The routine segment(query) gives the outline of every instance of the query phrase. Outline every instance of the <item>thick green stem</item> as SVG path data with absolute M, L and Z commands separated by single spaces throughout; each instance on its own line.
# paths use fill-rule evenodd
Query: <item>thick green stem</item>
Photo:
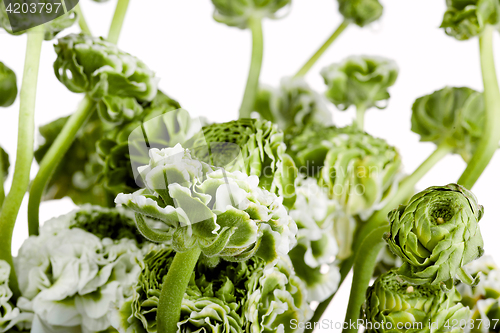
M 87 23 L 84 15 L 82 11 L 79 2 L 75 7 L 75 12 L 77 13 L 78 17 L 78 23 L 82 32 L 85 34 L 90 35 L 88 36 L 92 35 L 91 31 Z
M 11 248 L 13 232 L 17 216 L 23 199 L 29 185 L 30 177 L 30 171 L 33 159 L 34 139 L 34 119 L 37 85 L 41 48 L 44 37 L 44 30 L 43 26 L 39 26 L 33 28 L 28 31 L 26 55 L 20 95 L 19 124 L 18 133 L 17 152 L 12 185 L 9 193 L 5 199 L 0 215 L 0 258 L 8 262 L 11 267 L 10 280 L 10 287 L 14 295 L 13 297 L 15 301 L 20 294 L 13 262 Z
M 441 144 L 414 172 L 400 183 L 397 191 L 386 204 L 382 209 L 376 212 L 372 216 L 360 229 L 355 237 L 353 254 L 341 264 L 341 283 L 343 282 L 351 269 L 355 259 L 355 254 L 360 251 L 360 246 L 365 238 L 369 235 L 371 231 L 378 227 L 386 221 L 386 217 L 390 210 L 394 209 L 406 199 L 412 195 L 416 184 L 429 170 L 443 158 L 452 151 L 452 148 L 446 144 Z M 315 311 L 314 315 L 310 322 L 318 322 L 334 296 L 333 294 L 331 297 L 319 304 Z M 309 333 L 313 330 L 305 332 Z
M 130 0 L 118 0 L 114 15 L 112 21 L 109 31 L 108 35 L 107 40 L 112 43 L 117 44 L 123 24 Z
M 249 26 L 252 33 L 252 54 L 250 67 L 245 90 L 239 113 L 239 118 L 249 118 L 253 109 L 259 84 L 259 79 L 262 65 L 263 55 L 263 36 L 261 19 L 258 17 L 252 17 L 249 21 Z
M 364 121 L 365 113 L 367 109 L 366 106 L 361 104 L 362 105 L 357 106 L 356 109 L 356 124 L 358 128 L 358 129 L 363 130 L 364 128 Z
M 0 152 L 0 211 L 1 213 L 3 203 L 5 198 L 4 184 L 5 178 L 6 175 L 4 175 L 3 168 L 4 163 L 2 154 Z
M 467 188 L 471 189 L 487 166 L 498 148 L 500 137 L 500 93 L 496 73 L 493 51 L 493 37 L 494 27 L 488 25 L 479 40 L 480 50 L 481 67 L 483 79 L 486 114 L 485 125 L 483 134 L 476 150 L 466 168 L 457 183 Z
M 383 235 L 388 229 L 388 224 L 375 229 L 365 238 L 355 259 L 353 269 L 353 279 L 349 301 L 344 323 L 346 323 L 347 328 L 343 329 L 343 333 L 356 333 L 359 331 L 357 325 L 355 329 L 351 325 L 352 323 L 357 323 L 360 315 L 361 307 L 365 300 L 366 295 L 366 291 L 368 287 L 376 265 L 376 260 L 380 250 L 384 247 Z
M 325 42 L 313 55 L 302 67 L 295 75 L 295 77 L 301 77 L 306 75 L 307 73 L 317 61 L 324 53 L 342 33 L 349 25 L 349 21 L 344 20 L 339 26 Z
M 176 254 L 165 279 L 163 283 L 159 301 L 157 316 L 158 333 L 177 333 L 177 324 L 180 319 L 181 307 L 182 301 L 190 279 L 201 252 L 200 248 L 194 248 L 186 252 Z
M 39 227 L 39 209 L 43 194 L 46 186 L 50 180 L 53 173 L 73 142 L 79 130 L 95 109 L 95 104 L 90 97 L 85 97 L 79 105 L 77 110 L 68 120 L 52 145 L 42 160 L 40 164 L 39 170 L 32 184 L 29 195 L 28 212 L 28 227 L 30 235 L 38 235 Z

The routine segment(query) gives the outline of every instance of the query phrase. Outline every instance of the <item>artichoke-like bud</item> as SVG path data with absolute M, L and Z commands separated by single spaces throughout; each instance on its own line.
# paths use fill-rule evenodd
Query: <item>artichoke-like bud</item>
M 324 188 L 319 187 L 316 180 L 311 178 L 301 179 L 296 189 L 297 197 L 294 205 L 289 214 L 296 223 L 298 228 L 297 237 L 297 245 L 290 251 L 289 255 L 295 269 L 297 276 L 303 280 L 308 290 L 309 301 L 323 301 L 337 290 L 340 279 L 340 273 L 335 261 L 339 252 L 339 247 L 334 233 L 337 213 L 339 209 L 337 202 L 330 199 Z
M 389 214 L 390 226 L 390 232 L 385 236 L 391 250 L 403 260 L 403 264 L 398 272 L 406 280 L 415 284 L 448 282 L 458 274 L 461 281 L 468 280 L 464 275 L 463 266 L 483 255 L 483 241 L 478 223 L 483 214 L 483 207 L 478 204 L 475 196 L 462 186 L 454 184 L 443 186 L 437 186 L 431 187 L 413 196 L 407 205 L 394 210 Z
M 357 26 L 363 27 L 379 19 L 383 12 L 383 7 L 378 0 L 338 0 L 339 4 L 339 10 L 346 20 L 354 22 Z
M 92 97 L 98 99 L 108 96 L 135 98 L 139 101 L 151 101 L 157 93 L 157 80 L 151 70 L 140 60 L 121 50 L 115 45 L 100 38 L 95 38 L 81 34 L 71 34 L 60 39 L 54 47 L 58 57 L 54 63 L 55 76 L 71 91 L 78 93 L 87 93 Z M 112 113 L 110 117 L 117 118 Z
M 65 29 L 70 27 L 77 21 L 78 17 L 77 13 L 73 10 L 68 11 L 68 13 L 58 16 L 55 8 L 49 13 L 48 9 L 39 11 L 36 13 L 13 14 L 16 16 L 16 29 L 12 28 L 5 6 L 6 2 L 2 1 L 0 4 L 0 28 L 2 28 L 10 34 L 15 35 L 20 35 L 26 33 L 28 29 L 43 23 L 44 35 L 44 40 L 51 40 L 55 38 L 55 36 Z M 15 4 L 21 4 L 25 3 L 21 1 L 14 2 L 13 0 L 12 5 L 13 8 Z M 60 8 L 59 13 L 62 13 L 62 8 Z
M 412 131 L 420 135 L 422 141 L 432 142 L 438 145 L 444 143 L 454 148 L 454 153 L 460 154 L 467 163 L 470 160 L 482 136 L 485 119 L 485 107 L 483 94 L 469 88 L 462 87 L 460 88 L 446 87 L 431 94 L 418 98 L 413 105 L 412 110 Z
M 117 127 L 108 132 L 104 139 L 98 141 L 97 150 L 103 170 L 100 177 L 106 189 L 115 197 L 120 193 L 130 193 L 139 189 L 142 182 L 134 173 L 138 166 L 146 165 L 149 161 L 148 148 L 159 148 L 172 147 L 179 143 L 184 143 L 198 128 L 193 128 L 196 122 L 192 120 L 187 112 L 183 110 L 176 110 L 180 108 L 179 103 L 159 91 L 154 100 L 146 107 L 140 117 L 132 121 Z
M 215 8 L 213 16 L 216 21 L 224 24 L 242 29 L 247 29 L 250 18 L 270 18 L 274 19 L 277 18 L 276 13 L 281 9 L 291 4 L 291 0 L 211 0 Z
M 255 105 L 255 111 L 264 119 L 277 124 L 280 129 L 284 131 L 294 126 L 304 126 L 310 123 L 315 123 L 327 125 L 331 125 L 332 121 L 330 112 L 327 107 L 323 97 L 310 88 L 303 78 L 284 78 L 279 88 L 275 89 L 271 87 L 261 87 L 256 98 Z
M 469 0 L 465 1 L 461 0 L 446 0 L 447 8 L 441 26 L 449 36 L 451 36 L 459 40 L 466 40 L 481 35 L 487 25 L 498 25 L 500 22 L 500 3 L 496 0 Z
M 380 57 L 370 56 L 352 56 L 347 58 L 340 63 L 333 64 L 323 69 L 321 73 L 327 86 L 326 97 L 341 110 L 345 110 L 353 105 L 359 109 L 366 109 L 374 107 L 381 109 L 385 108 L 390 97 L 388 90 L 395 82 L 398 76 L 399 71 L 396 63 L 392 60 Z
M 253 119 L 240 119 L 240 120 L 219 124 L 214 124 L 204 127 L 202 132 L 194 136 L 192 142 L 187 144 L 196 158 L 217 167 L 223 167 L 227 172 L 240 171 L 250 175 L 255 175 L 259 177 L 259 186 L 284 198 L 284 204 L 289 208 L 295 199 L 295 182 L 297 170 L 291 157 L 286 154 L 286 147 L 283 133 L 271 122 Z
M 13 306 L 13 305 L 10 301 L 13 295 L 13 294 L 9 286 L 9 277 L 11 269 L 10 265 L 5 260 L 0 260 L 0 333 L 11 332 L 17 328 L 18 330 L 29 329 L 34 314 L 23 312 L 18 308 Z
M 465 322 L 470 314 L 470 310 L 459 303 L 460 295 L 454 287 L 447 294 L 438 286 L 429 284 L 417 285 L 412 285 L 402 280 L 395 271 L 389 271 L 379 277 L 367 291 L 367 299 L 364 305 L 364 310 L 367 332 L 444 332 L 451 331 L 445 327 L 453 322 Z
M 20 308 L 31 311 L 37 318 L 32 327 L 32 332 L 45 332 L 42 326 L 65 331 L 100 332 L 110 329 L 108 314 L 111 305 L 119 306 L 127 298 L 131 296 L 140 271 L 136 261 L 142 260 L 144 253 L 149 251 L 149 247 L 136 242 L 137 236 L 131 231 L 130 218 L 123 213 L 87 207 L 80 211 L 72 212 L 64 216 L 47 221 L 40 230 L 40 235 L 31 237 L 24 242 L 15 261 L 22 296 L 17 303 Z M 98 231 L 97 236 L 82 228 L 92 231 Z M 123 226 L 117 222 L 122 216 Z
M 207 266 L 200 260 L 193 273 L 182 302 L 181 317 L 178 323 L 178 332 L 209 332 L 232 333 L 255 332 L 299 332 L 291 327 L 290 320 L 295 319 L 299 322 L 304 322 L 310 317 L 311 313 L 306 301 L 305 289 L 302 283 L 294 274 L 292 266 L 286 258 L 280 258 L 276 266 L 268 268 L 263 260 L 254 257 L 244 262 L 221 262 L 215 267 Z M 142 268 L 134 293 L 121 307 L 114 310 L 111 316 L 113 326 L 121 333 L 157 333 L 156 313 L 163 281 L 176 253 L 167 248 L 159 247 L 150 252 L 140 264 Z
M 18 89 L 17 87 L 16 74 L 8 67 L 4 63 L 0 62 L 0 107 L 7 107 L 13 104 L 17 96 Z
M 382 205 L 386 198 L 390 195 L 395 183 L 397 182 L 401 164 L 401 159 L 396 149 L 388 145 L 384 140 L 375 138 L 353 126 L 343 128 L 315 126 L 309 126 L 297 135 L 292 135 L 289 143 L 290 153 L 296 162 L 299 169 L 311 177 L 316 177 L 321 185 L 326 186 L 329 190 L 330 197 L 337 200 L 344 208 L 348 215 L 359 215 L 364 219 L 368 218 L 372 212 Z
M 87 203 L 103 205 L 107 202 L 112 202 L 113 198 L 109 199 L 109 195 L 106 190 L 99 181 L 102 169 L 96 149 L 96 143 L 112 130 L 101 121 L 95 112 L 79 132 L 64 157 L 59 164 L 55 172 L 58 177 L 52 177 L 48 185 L 45 193 L 42 199 L 47 200 L 59 199 L 67 196 L 71 198 L 75 204 L 83 204 Z M 63 117 L 39 128 L 40 135 L 43 139 L 43 143 L 38 148 L 35 152 L 35 158 L 39 164 L 63 128 L 69 117 Z
M 153 241 L 171 244 L 176 252 L 182 252 L 198 246 L 204 256 L 216 261 L 220 258 L 231 261 L 242 261 L 256 255 L 273 264 L 282 255 L 286 255 L 295 244 L 296 224 L 289 216 L 280 198 L 266 190 L 260 189 L 258 176 L 248 176 L 240 171 L 230 172 L 221 169 L 215 170 L 212 166 L 191 157 L 190 153 L 179 144 L 173 148 L 151 149 L 149 165 L 141 167 L 140 172 L 147 188 L 128 194 L 119 194 L 116 200 L 116 204 L 121 204 L 136 212 L 136 220 L 138 227 L 145 236 Z M 161 224 L 161 229 L 153 228 L 148 224 L 148 219 L 153 219 Z

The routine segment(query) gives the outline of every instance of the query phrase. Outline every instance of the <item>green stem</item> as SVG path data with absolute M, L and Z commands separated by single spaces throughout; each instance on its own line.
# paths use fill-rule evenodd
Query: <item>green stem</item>
M 118 0 L 114 15 L 112 21 L 109 31 L 107 40 L 112 43 L 117 44 L 123 24 L 130 0 Z
M 0 211 L 1 213 L 3 203 L 5 198 L 4 184 L 5 178 L 6 175 L 4 175 L 3 168 L 3 155 L 0 151 Z
M 252 51 L 251 62 L 248 76 L 245 90 L 241 106 L 239 112 L 239 118 L 250 118 L 254 105 L 259 83 L 259 79 L 262 65 L 263 55 L 263 36 L 261 19 L 257 17 L 251 17 L 249 21 L 249 26 L 252 33 Z
M 481 67 L 483 79 L 486 114 L 484 132 L 476 150 L 462 175 L 458 181 L 459 184 L 469 189 L 471 189 L 487 166 L 492 158 L 498 147 L 500 139 L 500 93 L 496 73 L 493 51 L 493 31 L 495 30 L 493 26 L 488 25 L 479 40 L 480 50 Z
M 20 294 L 11 251 L 12 239 L 15 224 L 18 213 L 25 194 L 28 188 L 30 179 L 30 171 L 33 159 L 34 139 L 34 119 L 37 85 L 41 48 L 44 37 L 44 30 L 43 26 L 37 26 L 28 31 L 26 54 L 20 97 L 19 122 L 17 150 L 13 179 L 11 188 L 9 193 L 5 199 L 0 216 L 0 228 L 1 232 L 0 241 L 0 258 L 8 262 L 11 267 L 10 280 L 10 287 L 13 293 L 14 302 Z
M 295 75 L 295 77 L 301 77 L 306 75 L 307 73 L 317 61 L 323 54 L 333 43 L 342 33 L 349 25 L 351 23 L 347 20 L 344 20 L 339 26 L 325 42 L 313 55 L 303 66 Z
M 84 15 L 82 11 L 79 2 L 75 7 L 75 12 L 77 13 L 78 17 L 78 23 L 82 32 L 90 36 L 92 35 L 91 31 L 87 23 Z
M 177 252 L 163 283 L 159 300 L 157 316 L 158 333 L 177 333 L 177 324 L 180 319 L 181 307 L 182 301 L 190 279 L 196 264 L 201 253 L 200 249 L 196 247 L 186 252 Z
M 367 109 L 366 106 L 361 104 L 362 105 L 356 106 L 356 124 L 358 128 L 358 129 L 363 130 L 364 128 L 364 121 L 365 113 Z
M 353 279 L 349 301 L 344 323 L 349 327 L 343 330 L 343 333 L 358 333 L 358 328 L 351 328 L 351 323 L 356 323 L 359 318 L 362 305 L 364 303 L 366 296 L 366 291 L 373 274 L 376 264 L 377 257 L 380 251 L 384 247 L 383 235 L 388 229 L 388 224 L 375 229 L 364 239 L 359 252 L 355 259 L 353 269 Z
M 95 105 L 90 97 L 85 97 L 80 103 L 76 112 L 70 117 L 44 157 L 40 164 L 39 170 L 31 186 L 28 205 L 28 227 L 30 235 L 38 235 L 39 223 L 39 208 L 45 188 L 58 165 L 73 142 L 79 130 L 95 109 Z
M 370 232 L 385 222 L 386 217 L 388 213 L 404 200 L 412 195 L 416 184 L 430 169 L 449 153 L 453 150 L 451 147 L 443 143 L 437 147 L 435 151 L 409 176 L 400 183 L 396 194 L 392 196 L 383 208 L 375 213 L 359 230 L 353 243 L 354 245 L 353 254 L 342 263 L 340 272 L 341 274 L 341 283 L 343 282 L 351 269 L 355 259 L 355 254 L 360 251 L 360 246 L 365 238 L 370 234 Z M 311 322 L 318 322 L 334 296 L 333 295 L 321 303 L 316 309 Z M 310 333 L 312 329 L 305 332 Z

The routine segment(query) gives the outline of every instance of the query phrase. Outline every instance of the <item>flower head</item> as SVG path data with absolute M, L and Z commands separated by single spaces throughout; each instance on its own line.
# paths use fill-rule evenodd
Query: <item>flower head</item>
M 476 36 L 481 35 L 487 25 L 498 25 L 500 22 L 500 3 L 496 0 L 446 0 L 447 8 L 441 26 L 447 34 L 459 40 L 466 40 Z
M 48 221 L 43 225 L 39 236 L 32 236 L 23 244 L 15 261 L 22 296 L 18 302 L 18 306 L 31 311 L 37 318 L 32 329 L 34 332 L 41 329 L 39 325 L 69 329 L 79 329 L 83 332 L 94 332 L 107 330 L 110 326 L 108 311 L 112 304 L 121 304 L 125 298 L 130 296 L 140 271 L 136 263 L 148 249 L 145 242 L 138 243 L 138 236 L 134 231 L 132 221 L 126 214 L 115 210 L 109 210 L 87 206 L 82 209 Z
M 8 67 L 4 63 L 0 62 L 0 107 L 7 107 L 13 104 L 17 96 L 18 89 L 17 88 L 16 76 L 14 72 Z
M 351 106 L 361 107 L 366 109 L 374 107 L 381 109 L 385 108 L 390 95 L 387 89 L 395 83 L 398 76 L 398 68 L 394 61 L 382 57 L 366 56 L 350 56 L 340 63 L 333 64 L 323 69 L 321 73 L 327 86 L 326 97 L 341 110 L 345 110 Z
M 294 274 L 292 266 L 286 258 L 280 258 L 274 267 L 268 268 L 263 260 L 255 257 L 245 262 L 220 262 L 216 267 L 206 266 L 201 260 L 193 273 L 182 302 L 181 317 L 178 326 L 178 332 L 191 332 L 195 331 L 228 333 L 251 332 L 295 332 L 290 323 L 292 319 L 302 322 L 306 321 L 312 314 L 307 304 L 304 286 Z M 142 270 L 133 295 L 120 307 L 112 313 L 112 325 L 120 332 L 151 333 L 157 332 L 156 313 L 163 279 L 167 274 L 175 254 L 172 250 L 160 246 L 150 252 L 141 263 Z
M 248 28 L 249 20 L 254 17 L 259 18 L 276 18 L 276 13 L 281 9 L 291 4 L 291 0 L 212 0 L 212 2 L 215 7 L 213 18 L 218 22 L 243 29 Z
M 401 206 L 390 213 L 389 218 L 391 223 L 390 232 L 385 236 L 391 250 L 405 262 L 398 272 L 405 279 L 416 284 L 430 283 L 435 284 L 453 279 L 462 267 L 479 257 L 483 254 L 483 242 L 478 223 L 483 214 L 483 207 L 477 204 L 477 200 L 471 192 L 459 185 L 449 183 L 449 185 L 431 187 L 413 196 L 407 205 Z
M 460 154 L 467 163 L 472 156 L 482 136 L 485 119 L 485 108 L 483 94 L 468 88 L 457 88 L 447 87 L 428 95 L 418 98 L 413 105 L 412 110 L 412 131 L 420 135 L 422 141 L 430 141 L 438 145 L 445 143 L 452 147 L 455 153 Z
M 136 218 L 138 226 L 145 236 L 153 241 L 171 244 L 176 251 L 182 252 L 198 246 L 206 258 L 242 261 L 256 255 L 271 263 L 276 261 L 280 255 L 286 255 L 295 243 L 296 225 L 288 215 L 280 199 L 274 194 L 260 188 L 258 176 L 249 176 L 239 171 L 231 172 L 221 169 L 216 169 L 210 165 L 192 157 L 189 151 L 184 149 L 179 144 L 172 148 L 150 149 L 150 161 L 148 165 L 138 168 L 147 187 L 132 194 L 120 194 L 116 199 L 116 204 L 121 204 L 136 212 Z M 152 227 L 150 219 L 162 226 Z
M 443 332 L 448 331 L 445 326 L 452 322 L 458 322 L 467 320 L 470 312 L 468 308 L 459 303 L 460 295 L 454 287 L 449 293 L 444 292 L 440 287 L 429 284 L 417 285 L 412 285 L 400 279 L 395 271 L 389 271 L 379 277 L 367 291 L 367 298 L 364 308 L 365 317 L 368 322 L 367 327 L 367 332 Z
M 353 21 L 357 25 L 361 27 L 365 26 L 379 19 L 383 12 L 383 7 L 378 0 L 338 0 L 339 6 L 339 10 L 346 20 Z
M 261 87 L 256 98 L 255 109 L 263 119 L 270 121 L 278 125 L 279 128 L 284 131 L 294 126 L 304 126 L 310 123 L 317 123 L 327 125 L 331 125 L 332 121 L 330 112 L 327 107 L 323 97 L 310 88 L 308 84 L 301 78 L 284 78 L 278 90 L 271 87 Z

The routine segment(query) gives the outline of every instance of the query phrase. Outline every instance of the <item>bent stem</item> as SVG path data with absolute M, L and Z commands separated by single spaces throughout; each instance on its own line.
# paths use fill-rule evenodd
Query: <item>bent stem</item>
M 112 21 L 109 31 L 108 35 L 107 40 L 112 43 L 117 44 L 123 24 L 128 7 L 129 3 L 129 0 L 118 0 L 114 15 Z
M 383 234 L 388 230 L 388 226 L 386 225 L 375 229 L 364 239 L 359 252 L 361 255 L 357 255 L 354 262 L 353 271 L 353 279 L 348 306 L 344 322 L 347 323 L 348 328 L 344 328 L 343 333 L 357 333 L 359 328 L 351 328 L 351 323 L 356 323 L 359 318 L 362 305 L 365 300 L 366 291 L 368 287 L 376 265 L 377 256 L 384 245 L 383 238 Z
M 92 34 L 90 29 L 87 23 L 84 15 L 81 9 L 80 4 L 79 2 L 75 7 L 75 12 L 77 13 L 78 17 L 78 23 L 82 32 L 87 35 L 91 36 Z
M 500 137 L 500 93 L 496 73 L 493 50 L 493 35 L 494 27 L 488 25 L 479 40 L 480 50 L 481 68 L 483 79 L 486 115 L 484 133 L 476 149 L 465 170 L 459 179 L 457 183 L 467 188 L 471 189 L 487 166 L 498 148 Z
M 44 37 L 44 30 L 43 26 L 37 26 L 28 31 L 26 54 L 20 97 L 19 121 L 17 151 L 15 166 L 12 184 L 10 191 L 5 200 L 0 215 L 0 258 L 8 262 L 11 268 L 9 281 L 10 287 L 13 293 L 14 302 L 20 295 L 17 278 L 14 267 L 11 249 L 13 232 L 17 216 L 23 199 L 29 185 L 30 177 L 30 171 L 33 159 L 34 139 L 34 119 L 37 85 L 41 48 Z
M 350 23 L 348 20 L 344 20 L 339 26 L 325 42 L 312 56 L 302 67 L 295 75 L 295 78 L 305 76 L 307 73 L 317 61 L 324 53 L 342 33 L 349 25 Z
M 435 150 L 413 173 L 401 182 L 397 191 L 385 205 L 382 209 L 374 213 L 368 221 L 362 225 L 355 238 L 354 245 L 353 254 L 342 263 L 340 272 L 342 284 L 352 267 L 357 253 L 360 253 L 360 246 L 365 238 L 369 235 L 371 231 L 384 224 L 387 214 L 399 204 L 412 195 L 416 184 L 423 176 L 443 158 L 452 151 L 452 147 L 443 142 Z M 318 322 L 334 296 L 333 295 L 318 305 L 310 322 Z M 312 329 L 305 332 L 308 333 L 312 332 Z
M 196 264 L 201 253 L 200 249 L 196 247 L 185 252 L 177 252 L 163 283 L 159 300 L 157 316 L 158 333 L 177 333 L 177 324 L 180 319 L 182 301 L 190 279 Z
M 95 108 L 95 104 L 90 98 L 86 96 L 79 105 L 77 110 L 68 120 L 54 142 L 51 146 L 42 160 L 40 164 L 39 170 L 32 184 L 29 195 L 28 212 L 28 223 L 29 235 L 38 235 L 39 229 L 39 209 L 43 193 L 47 184 L 50 180 L 53 173 L 73 142 L 78 132 Z
M 252 51 L 251 62 L 248 76 L 245 90 L 241 106 L 239 112 L 239 118 L 250 118 L 251 113 L 254 106 L 255 98 L 257 93 L 263 57 L 263 36 L 261 19 L 257 17 L 251 17 L 249 21 L 249 25 L 252 35 Z
M 363 130 L 364 128 L 364 121 L 365 113 L 367 109 L 365 105 L 360 104 L 359 106 L 356 106 L 356 124 L 359 130 Z

